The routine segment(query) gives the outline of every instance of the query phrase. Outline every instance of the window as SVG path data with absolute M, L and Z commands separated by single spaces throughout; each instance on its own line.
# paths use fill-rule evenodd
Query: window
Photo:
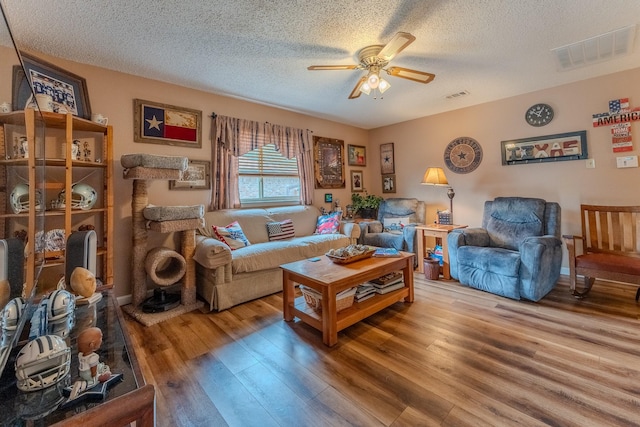
M 269 144 L 249 152 L 239 158 L 239 192 L 241 204 L 292 203 L 299 203 L 300 183 L 296 159 L 287 159 L 276 150 L 275 145 Z

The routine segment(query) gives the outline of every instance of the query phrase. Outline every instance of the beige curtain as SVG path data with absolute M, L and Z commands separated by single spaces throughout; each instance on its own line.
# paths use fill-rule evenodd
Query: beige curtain
M 212 193 L 210 210 L 240 207 L 238 184 L 238 157 L 250 151 L 273 143 L 281 154 L 288 158 L 296 158 L 301 182 L 300 200 L 302 204 L 309 205 L 313 203 L 313 149 L 310 136 L 311 131 L 258 122 L 225 116 L 218 115 L 213 117 L 212 129 L 214 129 L 212 145 Z

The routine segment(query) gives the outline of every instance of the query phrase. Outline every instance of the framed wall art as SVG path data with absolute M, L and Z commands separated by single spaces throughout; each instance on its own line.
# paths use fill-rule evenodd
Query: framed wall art
M 201 138 L 202 112 L 198 110 L 147 101 L 134 98 L 134 142 L 201 148 L 202 144 Z
M 12 110 L 22 110 L 33 102 L 30 84 L 36 95 L 43 94 L 51 96 L 54 112 L 70 112 L 74 115 L 87 119 L 91 118 L 91 110 L 86 83 L 84 78 L 64 70 L 52 64 L 25 53 L 21 52 L 21 54 L 26 72 L 19 65 L 13 66 L 12 99 Z
M 380 154 L 381 174 L 391 174 L 395 173 L 394 158 L 394 143 L 385 143 L 380 146 Z
M 340 140 L 314 136 L 314 167 L 315 189 L 330 188 L 345 188 L 344 142 Z
M 363 172 L 361 171 L 352 170 L 351 173 L 351 191 L 354 192 L 360 192 L 364 191 L 363 180 Z
M 210 176 L 210 161 L 193 160 L 189 160 L 189 164 L 187 170 L 183 172 L 182 180 L 169 180 L 169 189 L 172 190 L 206 189 L 211 189 Z
M 501 147 L 502 165 L 511 165 L 531 163 L 551 162 L 584 159 L 588 158 L 587 137 L 585 131 L 572 132 L 505 141 L 501 141 Z
M 383 175 L 382 178 L 382 192 L 385 193 L 396 193 L 396 178 L 394 174 L 390 174 L 392 175 Z
M 351 166 L 366 166 L 366 147 L 362 146 L 354 145 L 349 145 L 347 150 L 348 154 L 348 164 Z

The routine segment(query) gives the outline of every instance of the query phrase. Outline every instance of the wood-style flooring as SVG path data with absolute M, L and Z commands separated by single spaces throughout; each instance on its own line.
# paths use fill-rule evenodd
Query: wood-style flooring
M 513 301 L 447 281 L 429 281 L 415 273 L 415 303 L 398 303 L 339 333 L 339 343 L 331 348 L 324 346 L 320 332 L 300 322 L 283 322 L 280 293 L 217 313 L 191 312 L 147 328 L 125 316 L 146 380 L 157 387 L 157 425 L 162 426 L 512 426 L 640 426 L 640 309 L 633 286 L 597 281 L 589 297 L 579 301 L 570 295 L 567 277 L 563 276 L 555 289 L 540 302 Z

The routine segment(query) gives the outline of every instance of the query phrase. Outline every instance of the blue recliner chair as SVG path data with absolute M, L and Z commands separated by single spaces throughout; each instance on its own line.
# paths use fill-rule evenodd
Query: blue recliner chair
M 518 300 L 522 298 L 534 301 L 538 301 L 554 288 L 559 277 L 562 259 L 562 244 L 560 231 L 561 211 L 559 204 L 535 198 L 501 197 L 491 201 L 485 201 L 482 228 L 454 229 L 448 236 L 448 247 L 451 276 L 462 284 L 499 295 Z
M 388 198 L 381 203 L 378 210 L 378 220 L 360 222 L 361 234 L 358 242 L 366 245 L 389 248 L 394 248 L 403 251 L 417 253 L 416 226 L 425 223 L 426 208 L 425 203 L 414 198 Z M 417 257 L 414 257 L 414 267 L 417 266 Z

